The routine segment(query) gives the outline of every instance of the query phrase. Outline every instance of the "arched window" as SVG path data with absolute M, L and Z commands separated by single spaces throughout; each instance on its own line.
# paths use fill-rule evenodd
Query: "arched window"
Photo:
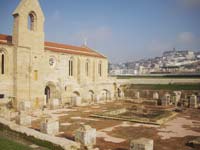
M 69 63 L 69 76 L 73 76 L 73 60 L 74 59 L 70 58 Z
M 102 62 L 100 61 L 98 65 L 98 73 L 101 78 L 102 75 Z
M 29 30 L 34 31 L 36 30 L 36 25 L 37 21 L 36 14 L 34 12 L 30 12 L 28 18 L 28 28 Z
M 5 66 L 6 62 L 5 64 L 6 59 L 5 61 L 6 57 L 5 59 L 5 53 L 2 51 L 0 51 L 0 58 L 1 68 L 0 66 L 1 71 L 0 69 L 2 75 L 5 74 Z
M 86 76 L 89 76 L 89 60 L 86 60 L 85 67 Z

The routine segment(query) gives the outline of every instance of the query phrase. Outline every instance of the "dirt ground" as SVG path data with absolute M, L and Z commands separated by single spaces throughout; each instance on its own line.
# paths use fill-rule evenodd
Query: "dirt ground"
M 130 106 L 130 103 L 117 101 L 119 102 L 113 102 L 84 107 L 79 107 L 62 109 L 58 110 L 48 110 L 46 113 L 51 116 L 59 119 L 60 125 L 60 132 L 59 136 L 74 140 L 74 134 L 77 129 L 83 124 L 89 125 L 92 127 L 97 129 L 97 142 L 96 147 L 100 148 L 100 150 L 129 150 L 129 144 L 132 139 L 136 139 L 142 137 L 149 138 L 154 140 L 154 150 L 196 150 L 192 147 L 185 145 L 188 141 L 193 139 L 198 136 L 200 136 L 200 109 L 188 109 L 183 112 L 181 112 L 174 118 L 161 126 L 153 125 L 148 125 L 130 122 L 126 122 L 122 121 L 105 119 L 95 118 L 89 116 L 95 113 L 98 113 L 117 108 L 127 107 Z M 40 120 L 38 111 L 33 113 L 34 120 L 32 126 L 35 129 L 39 130 Z

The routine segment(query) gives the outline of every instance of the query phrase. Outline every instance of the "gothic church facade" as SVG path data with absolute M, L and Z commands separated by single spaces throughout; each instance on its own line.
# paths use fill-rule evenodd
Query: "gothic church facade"
M 48 106 L 53 99 L 58 99 L 60 104 L 70 104 L 77 100 L 81 101 L 81 103 L 93 103 L 101 101 L 110 100 L 114 98 L 116 85 L 108 78 L 108 61 L 106 57 L 91 49 L 85 46 L 75 46 L 45 41 L 44 25 L 45 17 L 38 1 L 39 0 L 21 0 L 19 5 L 13 13 L 14 22 L 13 25 L 13 32 L 12 36 L 0 34 L 0 101 L 5 102 L 12 100 L 14 107 L 18 108 L 20 103 L 24 101 L 30 101 L 33 108 L 41 108 L 41 106 Z

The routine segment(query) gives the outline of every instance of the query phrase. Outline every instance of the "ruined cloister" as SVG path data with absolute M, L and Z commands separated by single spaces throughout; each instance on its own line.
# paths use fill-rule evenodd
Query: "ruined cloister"
M 193 139 L 200 136 L 200 118 L 199 114 L 200 102 L 200 90 L 199 86 L 200 82 L 199 78 L 195 79 L 181 78 L 143 78 L 137 77 L 133 79 L 120 79 L 108 75 L 108 61 L 107 57 L 90 48 L 86 45 L 80 46 L 75 46 L 45 41 L 44 24 L 45 18 L 41 7 L 38 0 L 22 0 L 13 13 L 13 35 L 7 35 L 0 34 L 0 136 L 8 137 L 17 142 L 21 142 L 30 145 L 30 143 L 40 149 L 45 145 L 47 149 L 70 150 L 160 150 L 170 150 L 174 149 L 189 150 L 194 150 L 196 145 L 186 145 Z M 186 89 L 185 87 L 193 87 Z

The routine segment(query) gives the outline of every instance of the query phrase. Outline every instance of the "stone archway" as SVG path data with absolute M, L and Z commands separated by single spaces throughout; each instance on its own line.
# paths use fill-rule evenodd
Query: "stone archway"
M 56 85 L 52 82 L 48 82 L 45 87 L 44 92 L 46 99 L 45 98 L 46 102 L 46 105 L 49 105 L 53 99 L 57 99 L 60 100 L 60 96 L 61 98 L 60 93 L 60 92 L 58 88 L 56 88 Z
M 71 102 L 72 106 L 81 106 L 82 102 L 82 100 L 80 96 L 80 93 L 78 91 L 74 91 L 72 94 L 72 101 Z
M 121 89 L 119 88 L 117 88 L 117 97 L 121 98 Z
M 46 85 L 45 89 L 46 103 L 47 105 L 49 102 L 50 97 L 51 99 L 51 91 L 48 85 L 47 87 Z
M 101 92 L 101 100 L 105 101 L 104 100 L 106 101 L 111 99 L 111 95 L 109 91 L 107 89 L 103 89 Z
M 95 97 L 94 92 L 93 90 L 89 90 L 89 94 L 88 97 L 89 95 L 88 99 L 89 97 L 89 102 L 94 102 Z

